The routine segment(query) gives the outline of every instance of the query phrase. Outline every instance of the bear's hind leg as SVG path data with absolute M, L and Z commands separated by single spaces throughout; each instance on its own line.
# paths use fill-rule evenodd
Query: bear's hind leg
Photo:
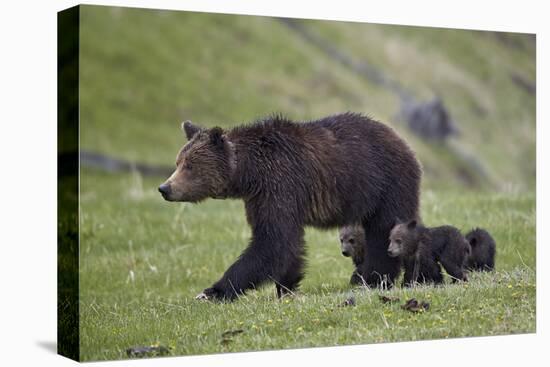
M 275 279 L 277 295 L 280 298 L 288 294 L 292 294 L 296 289 L 304 276 L 304 262 L 303 255 L 301 254 L 297 256 L 289 262 L 288 267 L 284 275 L 280 276 L 279 279 Z
M 401 260 L 398 258 L 393 258 L 388 255 L 387 251 L 389 244 L 389 230 L 382 231 L 374 226 L 365 226 L 366 240 L 365 259 L 358 269 L 358 273 L 362 276 L 366 284 L 371 287 L 381 287 L 388 288 L 392 287 L 394 282 L 400 271 Z M 368 228 L 373 227 L 373 229 Z

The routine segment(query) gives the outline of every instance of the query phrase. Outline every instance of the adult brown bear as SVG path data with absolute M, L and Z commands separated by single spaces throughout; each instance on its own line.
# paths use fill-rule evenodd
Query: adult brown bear
M 170 178 L 158 188 L 167 201 L 198 202 L 207 198 L 239 198 L 244 199 L 247 219 L 252 231 L 252 238 L 249 245 L 234 264 L 230 266 L 220 280 L 199 294 L 198 298 L 233 299 L 246 291 L 268 281 L 275 281 L 279 297 L 295 289 L 303 277 L 304 255 L 304 227 L 309 225 L 321 228 L 332 228 L 361 222 L 365 230 L 365 259 L 357 270 L 367 285 L 374 286 L 392 284 L 400 269 L 399 260 L 388 256 L 389 234 L 397 218 L 418 217 L 419 192 L 421 168 L 410 148 L 390 127 L 359 114 L 345 113 L 309 122 L 297 123 L 277 115 L 226 131 L 218 127 L 204 129 L 187 122 L 182 125 L 189 141 L 179 152 L 176 162 L 177 168 Z

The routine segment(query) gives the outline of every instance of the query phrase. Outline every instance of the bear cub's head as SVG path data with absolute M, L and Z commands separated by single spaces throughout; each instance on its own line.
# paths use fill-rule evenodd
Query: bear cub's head
M 188 141 L 181 149 L 176 158 L 176 168 L 174 172 L 158 189 L 165 201 L 198 202 L 207 198 L 223 198 L 227 196 L 230 183 L 231 175 L 235 168 L 235 149 L 224 131 L 218 127 L 207 129 L 196 126 L 189 121 L 182 123 L 182 128 Z
M 350 257 L 354 258 L 362 256 L 363 249 L 363 245 L 365 241 L 365 233 L 363 227 L 356 225 L 351 225 L 340 228 L 339 235 L 341 251 L 342 255 L 346 257 Z
M 420 237 L 419 224 L 415 218 L 404 223 L 399 223 L 394 226 L 390 233 L 390 244 L 388 248 L 388 256 L 393 257 L 409 257 L 414 255 L 417 250 Z

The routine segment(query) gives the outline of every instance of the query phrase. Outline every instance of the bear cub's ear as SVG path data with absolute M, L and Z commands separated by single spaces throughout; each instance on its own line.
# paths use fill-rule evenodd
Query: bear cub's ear
M 188 140 L 191 140 L 195 134 L 196 134 L 203 129 L 198 126 L 193 124 L 191 121 L 187 120 L 181 124 L 181 128 L 184 132 L 185 133 Z
M 473 238 L 471 238 L 469 242 L 472 247 L 475 247 L 477 244 L 477 240 L 474 236 Z

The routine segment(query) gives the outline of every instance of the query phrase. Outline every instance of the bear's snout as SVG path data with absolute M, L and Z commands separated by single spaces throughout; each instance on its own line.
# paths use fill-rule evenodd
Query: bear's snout
M 166 183 L 162 183 L 158 188 L 159 193 L 160 192 L 164 199 L 167 199 L 171 191 L 170 185 Z

